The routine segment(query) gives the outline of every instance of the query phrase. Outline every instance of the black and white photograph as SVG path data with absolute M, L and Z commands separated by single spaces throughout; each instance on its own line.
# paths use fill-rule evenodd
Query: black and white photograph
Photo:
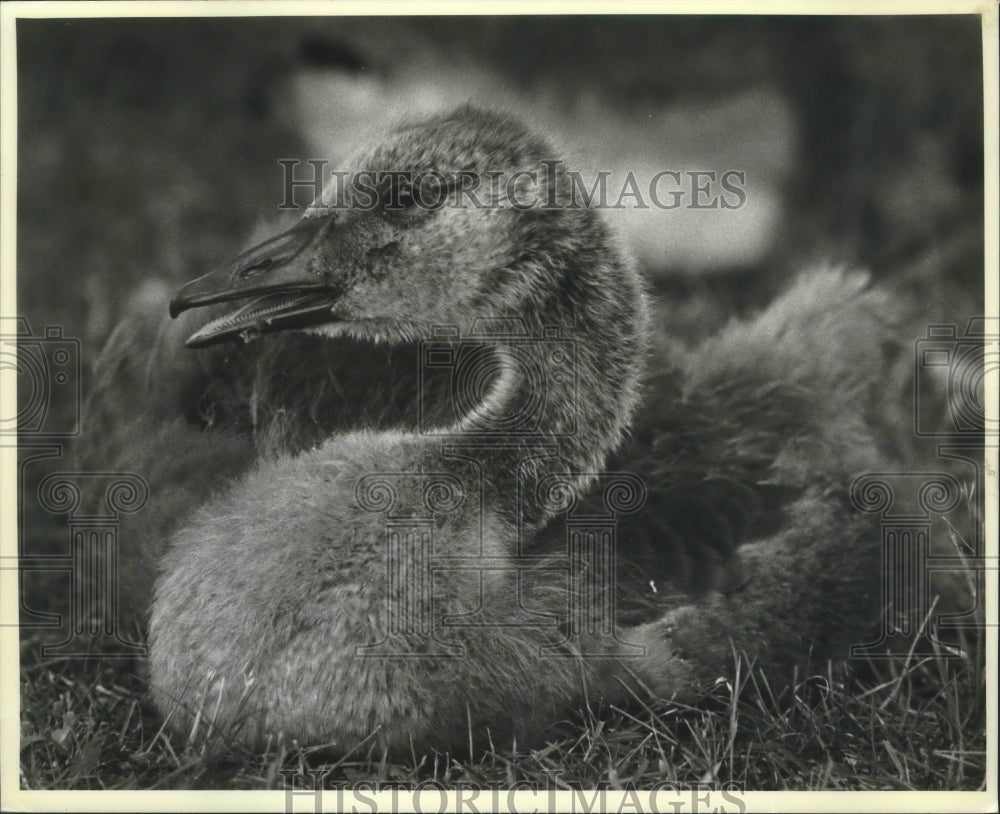
M 537 5 L 507 4 L 3 3 L 0 471 L 2 475 L 2 806 L 3 810 L 510 811 L 996 811 L 998 312 L 997 6 L 961 3 L 831 8 L 823 5 Z

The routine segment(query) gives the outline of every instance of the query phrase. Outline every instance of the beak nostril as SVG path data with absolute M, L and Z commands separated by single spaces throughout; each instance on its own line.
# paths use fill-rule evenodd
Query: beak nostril
M 258 275 L 269 269 L 274 263 L 273 258 L 265 258 L 260 261 L 244 268 L 239 270 L 239 275 L 241 279 L 249 279 Z

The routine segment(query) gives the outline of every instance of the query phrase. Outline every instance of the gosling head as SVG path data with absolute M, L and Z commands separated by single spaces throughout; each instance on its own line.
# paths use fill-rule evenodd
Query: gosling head
M 245 252 L 233 262 L 182 287 L 171 301 L 171 314 L 208 304 L 236 302 L 238 307 L 201 327 L 186 343 L 194 348 L 281 330 L 302 329 L 326 335 L 394 342 L 414 341 L 430 336 L 433 326 L 447 324 L 466 331 L 477 317 L 529 316 L 577 285 L 565 279 L 585 266 L 608 264 L 619 268 L 604 227 L 594 213 L 570 200 L 568 179 L 549 146 L 511 118 L 465 106 L 452 113 L 401 128 L 386 141 L 338 173 L 296 227 Z

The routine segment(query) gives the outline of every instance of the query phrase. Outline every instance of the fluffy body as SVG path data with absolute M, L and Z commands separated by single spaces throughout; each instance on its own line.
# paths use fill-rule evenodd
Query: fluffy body
M 348 237 L 321 243 L 308 259 L 312 274 L 339 277 L 334 325 L 317 339 L 268 338 L 235 355 L 258 354 L 253 381 L 233 375 L 231 392 L 259 394 L 288 374 L 288 349 L 327 347 L 312 379 L 305 375 L 288 410 L 239 433 L 241 411 L 222 400 L 210 424 L 226 454 L 203 447 L 228 485 L 210 496 L 203 487 L 177 486 L 171 505 L 190 509 L 156 514 L 143 558 L 161 556 L 149 621 L 150 675 L 156 701 L 175 729 L 187 733 L 199 715 L 232 738 L 255 745 L 277 735 L 346 750 L 367 739 L 396 752 L 464 744 L 470 725 L 495 737 L 533 738 L 590 696 L 617 701 L 637 692 L 691 699 L 727 668 L 733 647 L 775 664 L 798 660 L 806 650 L 835 657 L 878 616 L 878 531 L 851 512 L 846 496 L 853 476 L 879 467 L 878 418 L 871 408 L 879 383 L 886 304 L 860 274 L 829 268 L 804 275 L 761 315 L 726 327 L 712 340 L 645 375 L 648 330 L 643 285 L 594 211 L 455 210 L 407 215 L 409 222 L 320 208 L 310 213 L 346 228 Z M 489 390 L 470 412 L 447 420 L 456 395 L 446 387 L 378 403 L 396 428 L 347 429 L 364 408 L 329 383 L 382 349 L 352 357 L 345 338 L 399 345 L 432 337 L 432 326 L 450 323 L 468 338 L 481 318 L 517 319 L 534 341 L 481 340 L 493 358 Z M 594 484 L 605 470 L 634 472 L 647 486 L 645 507 L 619 522 L 617 598 L 620 614 L 613 652 L 589 658 L 587 635 L 568 639 L 558 625 L 538 625 L 540 612 L 564 620 L 573 600 L 570 584 L 544 570 L 566 556 L 565 510 L 537 496 L 547 478 L 559 477 L 577 515 L 601 511 L 604 498 Z M 548 147 L 506 117 L 465 109 L 395 134 L 357 166 L 532 169 L 553 156 Z M 458 483 L 465 500 L 431 513 L 434 554 L 489 563 L 481 573 L 442 568 L 403 622 L 432 618 L 447 657 L 416 651 L 392 658 L 363 651 L 391 634 L 390 603 L 412 560 L 390 561 L 386 520 L 429 512 L 424 487 L 437 475 Z M 525 369 L 540 371 L 545 405 L 531 430 L 484 437 L 480 431 L 541 392 Z M 220 352 L 202 369 L 176 355 L 171 340 L 165 353 L 195 391 L 229 373 Z M 554 325 L 575 350 L 571 377 L 539 338 Z M 392 479 L 393 504 L 374 512 L 361 493 L 372 476 Z M 442 422 L 433 432 L 413 432 L 413 409 L 420 400 L 435 403 Z M 486 624 L 448 627 L 443 617 L 479 612 Z M 662 586 L 653 598 L 642 587 L 653 580 Z M 514 353 L 526 354 L 527 367 L 510 362 Z M 454 451 L 469 441 L 480 451 Z

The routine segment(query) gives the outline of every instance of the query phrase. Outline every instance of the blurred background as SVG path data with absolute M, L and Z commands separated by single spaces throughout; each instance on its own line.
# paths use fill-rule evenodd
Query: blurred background
M 571 169 L 611 172 L 613 190 L 631 169 L 640 180 L 663 170 L 745 171 L 746 204 L 734 210 L 624 209 L 608 212 L 672 312 L 663 327 L 684 336 L 716 328 L 730 313 L 764 302 L 797 269 L 817 261 L 854 263 L 922 298 L 930 321 L 949 321 L 977 308 L 982 272 L 982 127 L 981 38 L 978 17 L 545 17 L 484 17 L 59 20 L 17 21 L 19 131 L 18 310 L 35 328 L 56 323 L 84 342 L 84 359 L 99 347 L 133 297 L 158 285 L 173 287 L 239 251 L 254 230 L 276 220 L 285 189 L 279 159 L 340 159 L 405 117 L 473 100 L 511 110 L 559 143 Z

